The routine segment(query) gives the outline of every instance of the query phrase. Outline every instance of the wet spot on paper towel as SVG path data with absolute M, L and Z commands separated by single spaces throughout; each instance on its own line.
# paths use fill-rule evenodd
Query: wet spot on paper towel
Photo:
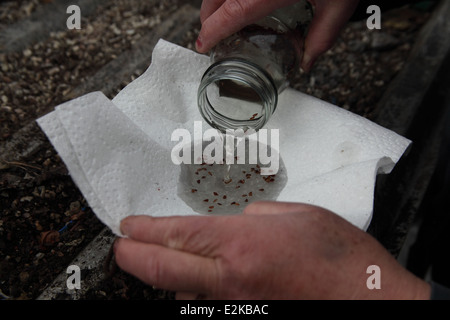
M 280 159 L 278 172 L 274 175 L 261 175 L 262 164 L 235 164 L 231 165 L 229 174 L 230 180 L 225 182 L 224 178 L 226 174 L 227 164 L 208 164 L 206 160 L 201 164 L 181 164 L 177 193 L 180 198 L 197 213 L 204 214 L 240 214 L 247 205 L 255 201 L 275 201 L 283 190 L 287 183 L 287 172 L 282 160 Z
M 341 167 L 355 162 L 360 153 L 360 151 L 357 145 L 356 144 L 349 141 L 344 141 L 338 145 L 334 151 L 333 158 L 336 159 L 337 165 L 341 166 Z

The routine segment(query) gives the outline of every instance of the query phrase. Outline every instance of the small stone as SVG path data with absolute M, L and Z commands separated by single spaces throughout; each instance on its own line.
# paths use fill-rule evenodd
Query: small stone
M 23 51 L 23 55 L 26 57 L 30 57 L 32 55 L 32 51 L 30 49 L 26 49 Z
M 26 283 L 28 280 L 30 276 L 28 272 L 24 271 L 19 274 L 19 278 L 22 283 Z

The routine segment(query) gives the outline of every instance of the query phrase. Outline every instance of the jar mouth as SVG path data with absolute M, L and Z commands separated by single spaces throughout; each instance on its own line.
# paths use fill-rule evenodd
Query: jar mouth
M 198 105 L 200 113 L 210 126 L 224 132 L 228 129 L 236 130 L 241 128 L 245 131 L 249 129 L 258 130 L 263 127 L 276 109 L 278 98 L 278 92 L 272 78 L 267 72 L 257 65 L 249 61 L 237 58 L 232 58 L 219 61 L 211 65 L 204 74 L 201 81 L 198 92 Z

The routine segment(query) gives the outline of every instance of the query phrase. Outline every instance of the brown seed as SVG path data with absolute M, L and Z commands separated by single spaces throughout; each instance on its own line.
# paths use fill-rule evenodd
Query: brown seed
M 210 206 L 209 209 L 213 209 L 214 207 L 215 206 Z
M 248 202 L 248 199 L 245 199 L 245 202 Z
M 220 203 L 216 203 L 221 206 L 223 204 Z
M 263 192 L 265 190 L 263 189 L 259 189 L 259 191 Z
M 202 201 L 206 202 L 209 202 L 209 199 L 205 199 Z
M 199 180 L 197 180 L 197 182 L 199 185 L 201 181 Z
M 225 195 L 224 194 L 223 199 L 227 199 L 227 196 Z
M 49 230 L 51 231 L 42 232 L 41 235 L 40 241 L 41 245 L 48 246 L 55 244 L 57 241 L 58 243 L 60 239 L 60 235 L 59 232 L 54 230 Z
M 216 197 L 218 194 L 217 192 L 213 192 L 213 193 Z
M 252 192 L 248 192 L 250 193 L 247 195 L 252 196 L 253 195 Z
M 243 194 L 242 197 L 247 197 L 247 194 Z
M 210 172 L 207 173 L 211 176 L 214 175 Z
M 208 212 L 212 212 L 212 210 L 208 210 Z
M 193 193 L 197 192 L 197 189 L 192 189 L 191 192 Z

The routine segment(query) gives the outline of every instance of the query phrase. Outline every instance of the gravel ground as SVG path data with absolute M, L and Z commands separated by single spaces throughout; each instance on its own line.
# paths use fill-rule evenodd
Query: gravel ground
M 49 142 L 26 160 L 3 159 L 0 163 L 0 296 L 5 299 L 35 299 L 42 291 L 97 234 L 103 228 L 74 184 L 61 160 Z M 11 140 L 14 133 L 69 98 L 70 91 L 88 79 L 103 66 L 131 47 L 163 21 L 169 19 L 175 10 L 187 2 L 178 0 L 154 1 L 126 0 L 111 0 L 90 17 L 83 18 L 81 30 L 51 32 L 47 39 L 35 43 L 20 52 L 0 53 L 0 145 Z M 426 12 L 407 7 L 383 15 L 383 30 L 372 31 L 366 30 L 365 21 L 349 23 L 334 48 L 320 58 L 311 74 L 299 73 L 292 85 L 295 88 L 371 119 L 375 115 L 377 103 L 391 81 L 403 66 L 420 28 L 430 15 Z M 172 299 L 172 293 L 150 288 L 119 270 L 95 288 L 90 289 L 85 299 Z M 53 0 L 29 0 L 25 1 L 0 1 L 0 32 L 29 15 Z M 181 44 L 192 49 L 200 23 L 187 30 Z M 115 93 L 139 75 L 144 70 L 138 70 L 116 88 Z

